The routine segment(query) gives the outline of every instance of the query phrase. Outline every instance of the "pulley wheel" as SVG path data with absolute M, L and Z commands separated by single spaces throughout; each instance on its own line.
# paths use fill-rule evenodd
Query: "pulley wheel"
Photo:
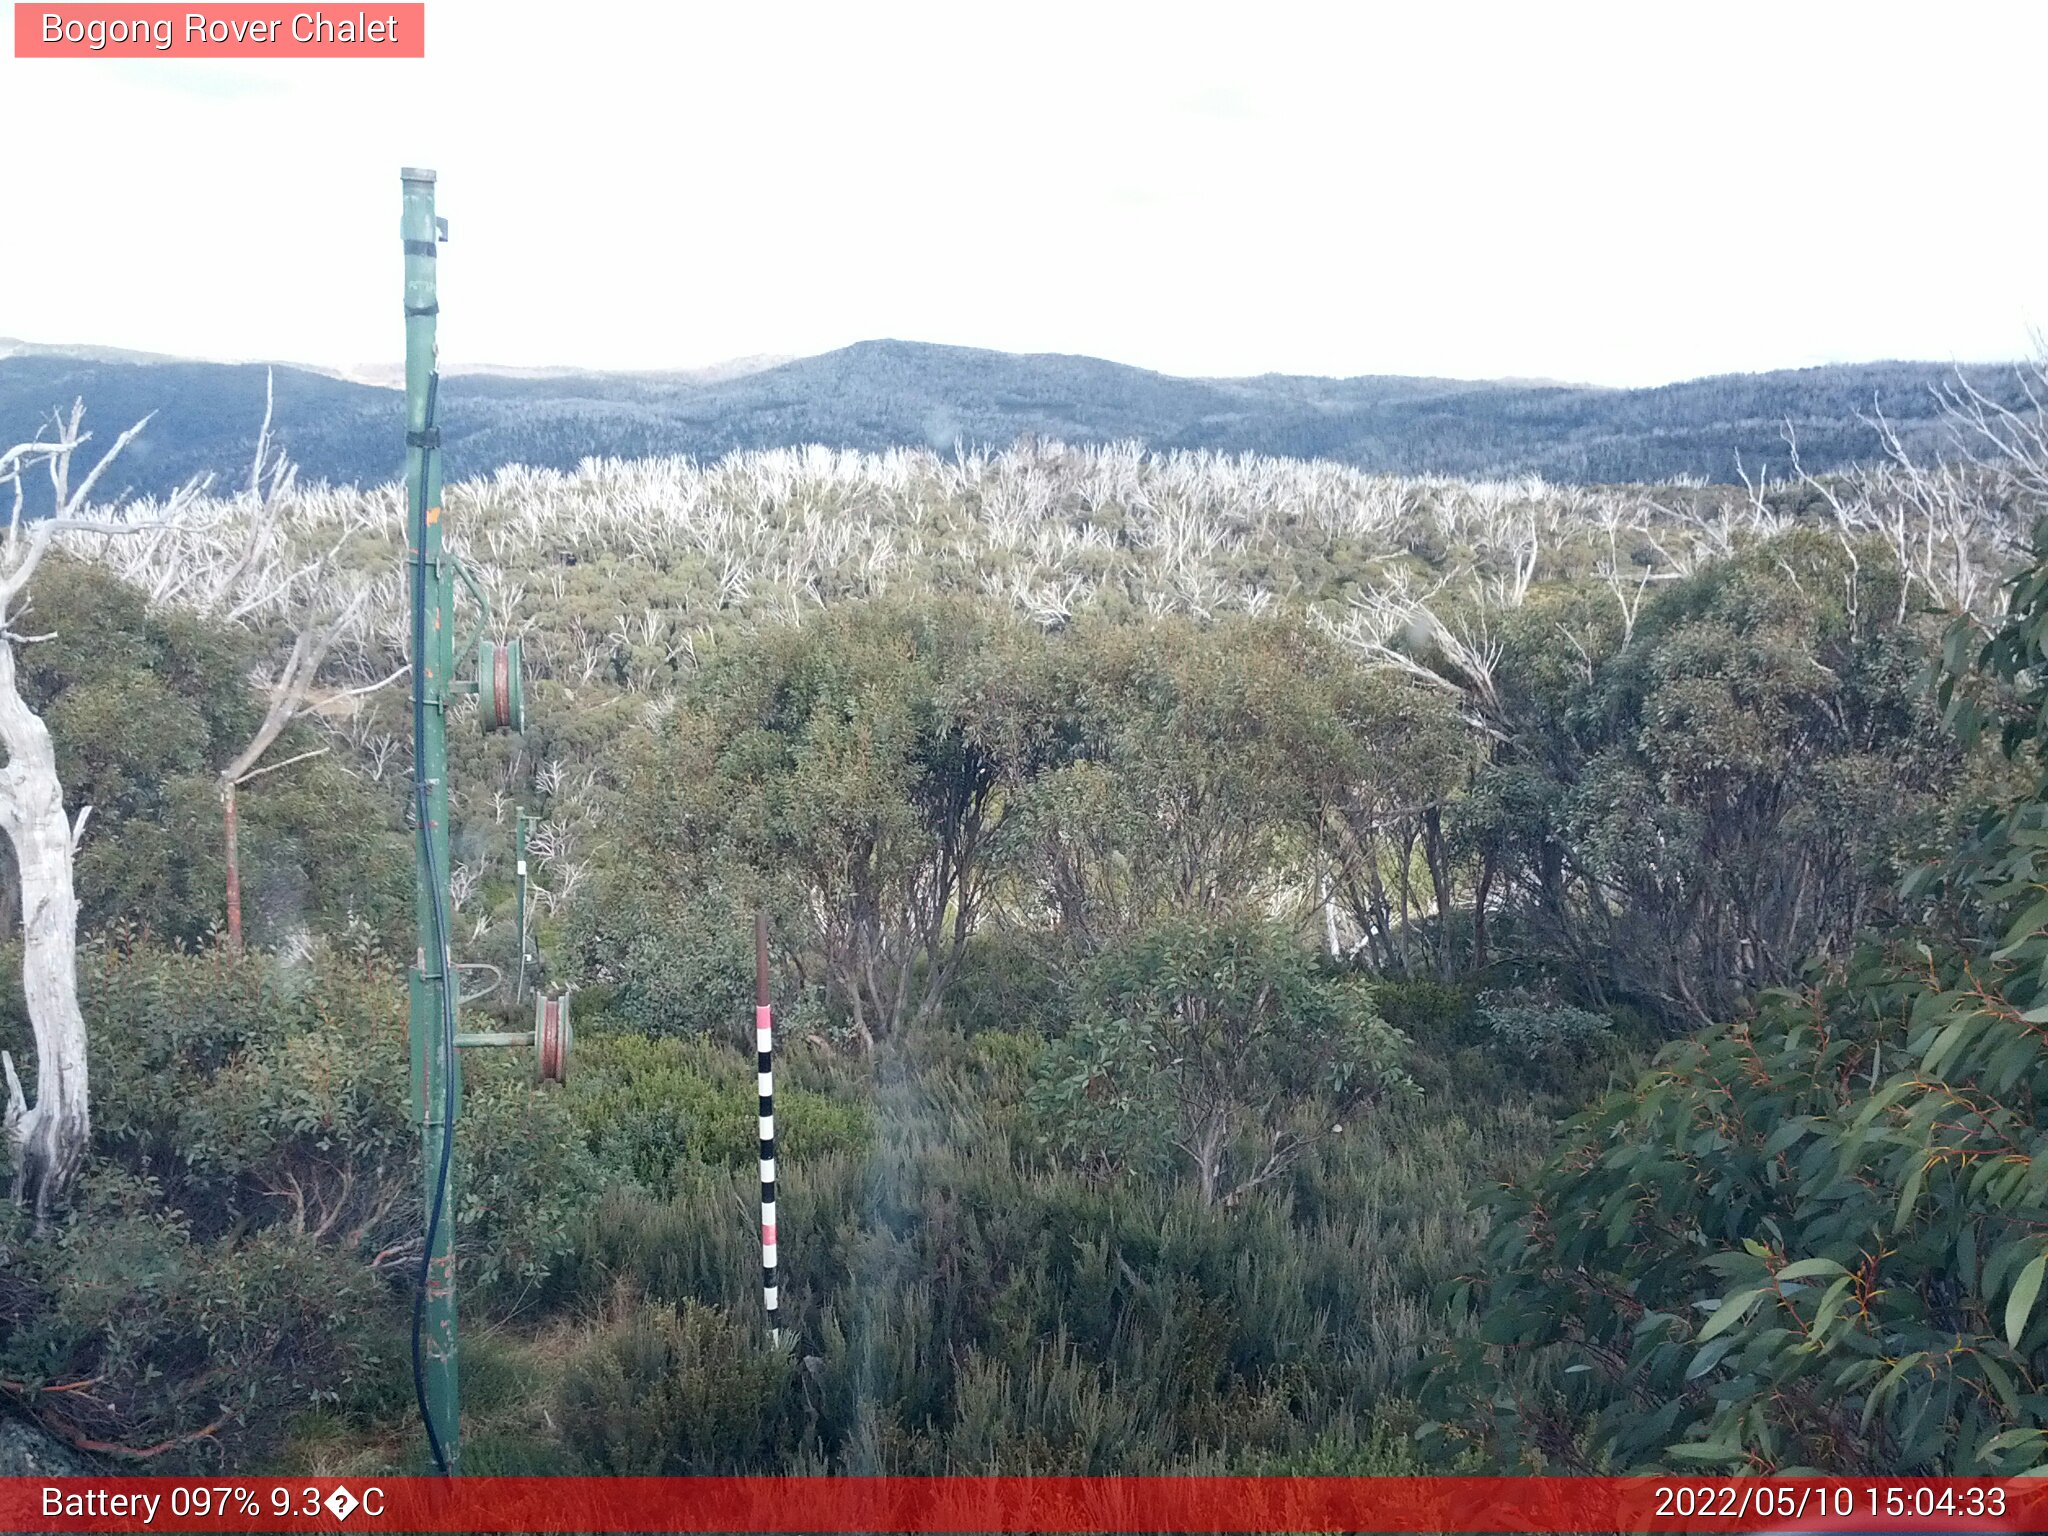
M 483 728 L 488 732 L 524 731 L 524 704 L 520 641 L 499 642 L 485 639 L 480 642 L 478 661 L 478 691 Z
M 573 1037 L 568 994 L 536 998 L 535 1038 L 538 1076 L 543 1082 L 566 1082 Z

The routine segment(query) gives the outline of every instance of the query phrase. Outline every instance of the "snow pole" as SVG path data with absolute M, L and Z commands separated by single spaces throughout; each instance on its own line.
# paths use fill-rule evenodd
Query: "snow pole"
M 755 1013 L 759 1107 L 759 1147 L 761 1190 L 761 1225 L 764 1309 L 772 1346 L 780 1343 L 778 1303 L 778 1261 L 774 1111 L 773 1104 L 773 1030 L 768 978 L 766 914 L 757 912 L 755 928 L 756 968 L 756 1002 Z

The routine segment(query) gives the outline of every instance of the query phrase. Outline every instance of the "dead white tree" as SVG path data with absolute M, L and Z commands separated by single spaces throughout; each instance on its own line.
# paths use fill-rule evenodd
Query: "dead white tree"
M 1513 578 L 1494 584 L 1472 582 L 1464 610 L 1447 623 L 1433 604 L 1450 580 L 1445 578 L 1420 595 L 1413 592 L 1405 572 L 1396 567 L 1388 572 L 1384 585 L 1354 591 L 1341 618 L 1317 609 L 1313 616 L 1329 635 L 1358 654 L 1367 664 L 1409 678 L 1463 699 L 1468 721 L 1477 728 L 1498 736 L 1501 704 L 1496 673 L 1505 654 L 1505 643 L 1494 630 L 1492 614 L 1517 604 L 1526 592 L 1534 562 L 1532 550 L 1527 560 L 1518 559 Z M 1424 658 L 1433 653 L 1442 666 L 1430 666 Z
M 5 1128 L 14 1164 L 13 1199 L 44 1221 L 83 1164 L 90 1137 L 87 1037 L 77 992 L 76 957 L 77 915 L 72 863 L 92 807 L 68 817 L 50 732 L 22 695 L 17 680 L 15 647 L 53 637 L 21 633 L 16 627 L 27 611 L 29 586 L 58 535 L 82 531 L 117 535 L 136 532 L 174 515 L 199 489 L 190 484 L 149 522 L 91 518 L 93 493 L 112 463 L 148 422 L 147 416 L 119 436 L 74 489 L 70 483 L 74 459 L 91 434 L 82 431 L 83 404 L 53 419 L 54 432 L 0 453 L 0 484 L 13 490 L 13 512 L 0 554 L 0 742 L 8 758 L 0 770 L 0 824 L 14 852 L 23 916 L 23 988 L 36 1054 L 36 1092 L 31 1104 L 10 1053 L 0 1051 L 7 1092 Z M 47 468 L 52 486 L 52 513 L 23 527 L 23 471 L 32 464 Z
M 1932 457 L 1917 457 L 1898 428 L 1877 405 L 1857 418 L 1876 434 L 1884 456 L 1875 463 L 1820 474 L 1805 467 L 1791 422 L 1781 428 L 1790 453 L 1793 484 L 1825 505 L 1851 567 L 1849 603 L 1854 618 L 1859 600 L 1853 584 L 1862 571 L 1855 543 L 1867 539 L 1885 550 L 1898 579 L 1893 622 L 1903 624 L 1917 597 L 1928 608 L 1986 626 L 2007 573 L 2024 555 L 2036 519 L 2048 501 L 2048 354 L 2015 368 L 2015 394 L 2025 405 L 2000 402 L 1959 369 L 1952 382 L 1933 388 L 1949 447 Z M 1790 524 L 1789 515 L 1766 505 L 1763 485 L 1746 480 L 1756 532 L 1767 536 Z

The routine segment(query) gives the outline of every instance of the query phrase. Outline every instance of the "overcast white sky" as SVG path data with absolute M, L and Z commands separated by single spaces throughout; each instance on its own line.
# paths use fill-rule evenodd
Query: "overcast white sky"
M 429 0 L 426 62 L 0 61 L 0 135 L 15 149 L 9 215 L 0 221 L 0 335 L 221 357 L 360 364 L 399 357 L 398 167 L 435 166 L 454 241 L 444 249 L 442 351 L 449 362 L 684 368 L 756 353 L 813 353 L 874 336 L 1102 356 L 1171 372 L 1541 376 L 1620 384 L 1883 356 L 1984 361 L 2021 355 L 2048 320 L 2048 199 L 2039 182 L 2041 60 L 2048 55 L 2048 5 L 1324 3 L 704 4 Z

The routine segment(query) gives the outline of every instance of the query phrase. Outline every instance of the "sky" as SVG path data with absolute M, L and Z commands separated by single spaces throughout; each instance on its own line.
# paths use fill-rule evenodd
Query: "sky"
M 2048 5 L 1248 3 L 772 4 L 429 0 L 425 61 L 0 60 L 0 135 L 18 151 L 9 210 L 0 219 L 0 336 L 347 368 L 400 357 L 399 168 L 432 166 L 452 238 L 443 249 L 441 347 L 448 364 L 683 369 L 750 355 L 805 355 L 880 336 L 1023 351 L 1084 353 L 1178 374 L 1419 374 L 1649 384 L 1715 373 L 1887 358 L 1988 362 L 2029 354 L 2048 323 L 2048 199 L 2038 182 L 2039 61 L 2048 55 Z

